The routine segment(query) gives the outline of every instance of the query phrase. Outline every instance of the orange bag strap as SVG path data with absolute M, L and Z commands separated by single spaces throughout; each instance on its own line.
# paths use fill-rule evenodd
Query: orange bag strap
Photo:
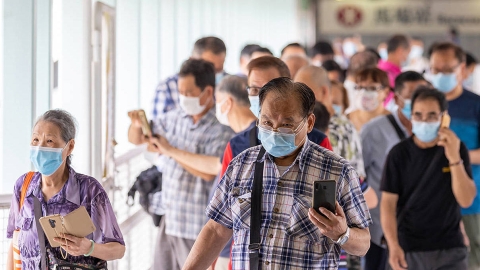
M 31 181 L 32 180 L 35 173 L 36 172 L 31 171 L 26 174 L 24 181 L 22 185 L 20 197 L 19 206 L 19 211 L 22 207 L 26 196 L 27 190 Z

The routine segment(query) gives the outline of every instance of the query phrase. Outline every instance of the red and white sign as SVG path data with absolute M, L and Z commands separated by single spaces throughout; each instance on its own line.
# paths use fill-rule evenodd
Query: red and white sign
M 363 16 L 363 13 L 361 9 L 356 6 L 351 5 L 347 5 L 339 8 L 337 14 L 337 19 L 339 23 L 347 27 L 354 27 L 358 25 L 361 21 Z
M 462 33 L 479 33 L 480 25 L 480 0 L 474 0 L 437 1 L 417 0 L 393 0 L 383 1 L 361 0 L 344 0 L 340 1 L 332 0 L 321 0 L 319 7 L 319 28 L 321 33 L 330 34 L 352 34 L 356 33 L 360 34 L 364 33 L 375 34 L 391 34 L 392 31 L 397 32 L 416 34 L 429 33 L 445 33 L 450 27 L 454 27 Z

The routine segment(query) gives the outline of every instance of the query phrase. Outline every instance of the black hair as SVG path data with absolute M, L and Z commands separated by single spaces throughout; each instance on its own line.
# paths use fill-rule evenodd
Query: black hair
M 273 54 L 268 48 L 264 47 L 261 47 L 256 49 L 251 53 L 253 54 L 255 52 L 260 52 L 267 53 L 273 56 Z
M 419 86 L 415 91 L 412 96 L 412 110 L 416 101 L 433 100 L 437 101 L 439 105 L 441 112 L 447 111 L 448 107 L 448 103 L 446 99 L 445 94 L 433 88 L 431 88 L 427 86 Z
M 345 72 L 336 61 L 332 60 L 327 60 L 323 62 L 322 63 L 322 67 L 328 72 L 336 71 L 338 72 L 340 76 L 339 80 L 342 81 L 343 81 L 345 76 Z
M 254 51 L 261 48 L 261 46 L 256 44 L 247 44 L 241 51 L 240 56 L 246 56 L 251 57 Z
M 179 73 L 179 77 L 185 77 L 189 75 L 194 76 L 195 80 L 195 84 L 203 91 L 206 86 L 210 86 L 215 87 L 215 74 L 214 65 L 207 61 L 200 59 L 193 59 L 193 58 L 185 61 L 182 65 Z
M 206 51 L 210 51 L 215 54 L 217 55 L 222 53 L 226 53 L 226 47 L 224 42 L 220 39 L 216 37 L 210 36 L 209 37 L 205 37 L 200 39 L 195 42 L 194 46 L 193 53 L 199 56 L 205 52 Z
M 477 64 L 478 63 L 476 58 L 470 53 L 467 52 L 466 55 L 466 65 L 467 67 L 473 64 Z
M 294 47 L 301 48 L 305 53 L 306 51 L 305 47 L 298 43 L 291 43 L 287 45 L 281 50 L 281 55 L 282 57 L 284 53 L 287 48 L 292 47 Z
M 371 47 L 366 47 L 364 51 L 370 52 L 376 56 L 376 61 L 378 62 L 381 58 L 380 54 L 379 54 L 375 48 Z
M 395 82 L 394 92 L 396 93 L 400 93 L 403 89 L 406 82 L 425 81 L 425 79 L 420 73 L 413 71 L 407 71 L 400 74 L 396 77 Z
M 453 50 L 455 57 L 459 62 L 459 63 L 463 63 L 465 60 L 465 53 L 462 48 L 455 44 L 451 42 L 442 42 L 438 43 L 435 43 L 430 47 L 429 52 L 429 57 L 430 57 L 436 52 L 442 51 L 443 52 L 450 50 Z
M 321 66 L 327 71 L 337 71 L 341 73 L 342 72 L 342 68 L 340 66 L 336 61 L 332 60 L 327 60 L 323 62 Z
M 310 53 L 310 57 L 314 58 L 313 57 L 319 54 L 322 55 L 333 55 L 334 53 L 334 51 L 332 45 L 327 41 L 319 41 L 311 48 Z
M 259 94 L 260 105 L 261 107 L 266 97 L 269 92 L 276 92 L 281 96 L 286 98 L 293 97 L 299 100 L 302 107 L 301 110 L 301 114 L 305 117 L 313 113 L 314 108 L 315 104 L 315 97 L 314 93 L 308 86 L 303 83 L 295 82 L 291 79 L 287 77 L 280 77 L 274 79 L 270 81 L 262 87 Z
M 330 114 L 327 109 L 325 105 L 324 105 L 320 102 L 316 101 L 314 106 L 314 110 L 313 113 L 315 116 L 315 120 L 314 127 L 324 133 L 326 133 L 328 130 L 330 119 Z
M 390 53 L 394 52 L 400 47 L 405 48 L 403 49 L 408 49 L 410 45 L 409 43 L 409 39 L 404 35 L 394 35 L 394 36 L 390 38 L 387 42 L 387 52 Z

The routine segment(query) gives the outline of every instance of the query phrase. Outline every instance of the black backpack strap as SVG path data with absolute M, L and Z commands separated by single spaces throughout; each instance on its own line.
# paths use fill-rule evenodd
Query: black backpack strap
M 400 140 L 404 140 L 406 138 L 405 134 L 400 127 L 392 114 L 388 114 L 390 115 L 387 115 L 387 118 L 390 122 L 394 128 Z
M 249 137 L 250 147 L 253 147 L 258 145 L 257 136 L 257 128 L 256 126 L 250 130 L 249 133 Z
M 254 177 L 253 181 L 251 198 L 251 210 L 250 239 L 250 243 L 248 247 L 249 251 L 249 255 L 250 267 L 251 270 L 259 270 L 259 255 L 261 240 L 260 236 L 261 224 L 261 212 L 262 200 L 263 178 L 264 162 L 261 160 L 265 154 L 265 150 L 262 146 L 257 157 L 255 165 Z

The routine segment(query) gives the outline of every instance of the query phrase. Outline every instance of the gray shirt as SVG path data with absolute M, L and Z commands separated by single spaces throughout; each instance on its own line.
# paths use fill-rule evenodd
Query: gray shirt
M 385 161 L 389 152 L 393 146 L 400 142 L 400 140 L 394 127 L 385 115 L 374 118 L 363 126 L 360 132 L 362 145 L 364 162 L 366 174 L 366 178 L 370 187 L 374 190 L 378 197 L 379 202 L 381 199 L 380 185 Z M 371 241 L 380 247 L 383 234 L 380 221 L 380 204 L 375 208 L 370 210 L 373 223 L 370 227 Z M 400 121 L 396 111 L 392 113 L 392 114 L 400 127 L 403 131 L 406 137 L 408 136 L 407 130 Z

